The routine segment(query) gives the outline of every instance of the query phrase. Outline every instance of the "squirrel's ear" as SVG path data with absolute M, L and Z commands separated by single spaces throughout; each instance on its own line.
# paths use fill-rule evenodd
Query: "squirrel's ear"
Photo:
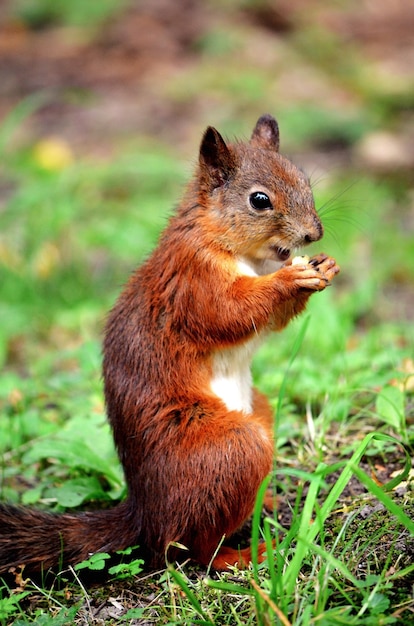
M 214 127 L 208 127 L 204 133 L 200 147 L 199 160 L 200 168 L 202 176 L 208 180 L 212 188 L 222 186 L 230 177 L 235 168 L 235 162 L 234 157 L 227 146 L 220 134 Z
M 269 114 L 265 114 L 259 118 L 253 131 L 251 139 L 251 144 L 270 150 L 279 151 L 279 128 L 276 120 Z

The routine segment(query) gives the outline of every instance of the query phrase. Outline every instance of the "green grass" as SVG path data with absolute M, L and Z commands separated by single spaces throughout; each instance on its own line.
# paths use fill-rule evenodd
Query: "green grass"
M 406 624 L 412 617 L 414 506 L 409 472 L 414 441 L 412 360 L 414 343 L 412 317 L 401 315 L 401 293 L 408 297 L 414 279 L 414 245 L 410 228 L 410 184 L 403 174 L 380 178 L 349 165 L 312 184 L 327 233 L 316 247 L 336 257 L 342 270 L 333 287 L 312 297 L 307 313 L 264 344 L 253 365 L 255 382 L 270 397 L 276 418 L 275 468 L 272 485 L 288 504 L 289 524 L 277 516 L 261 516 L 260 494 L 253 521 L 252 542 L 267 541 L 269 560 L 248 570 L 215 575 L 193 567 L 168 568 L 150 576 L 141 573 L 138 560 L 125 561 L 105 586 L 86 588 L 82 579 L 86 567 L 62 573 L 59 580 L 41 585 L 21 580 L 17 591 L 0 585 L 0 624 L 18 624 L 139 623 L 154 624 L 365 625 Z M 109 163 L 71 159 L 63 168 L 44 168 L 36 146 L 12 141 L 15 133 L 43 99 L 36 96 L 21 103 L 0 127 L 1 181 L 4 199 L 0 214 L 0 499 L 57 510 L 110 505 L 124 496 L 123 477 L 105 417 L 101 376 L 101 338 L 105 316 L 131 271 L 152 248 L 188 177 L 188 165 L 172 148 L 144 137 L 117 148 Z M 223 119 L 223 131 L 249 133 L 244 121 L 273 107 L 272 77 L 235 55 L 247 33 L 242 29 L 226 37 L 225 25 L 199 41 L 200 63 L 165 84 L 165 95 L 183 106 L 203 91 L 214 91 L 212 116 L 226 102 L 238 101 L 239 117 Z M 353 112 L 335 113 L 321 103 L 281 103 L 280 120 L 284 146 L 309 149 L 320 143 L 339 142 L 349 146 L 387 120 L 388 111 L 396 109 L 361 72 L 358 50 L 348 57 L 344 56 L 335 80 L 361 100 Z M 288 62 L 299 62 L 301 53 L 317 67 L 330 71 L 339 59 L 335 42 L 312 29 L 294 38 Z M 69 16 L 56 15 L 51 3 L 19 2 L 19 9 L 34 27 L 56 22 L 94 24 L 116 9 L 112 2 L 102 4 L 102 16 L 82 17 L 81 2 L 72 3 Z M 217 60 L 232 69 L 232 81 L 216 71 Z M 103 554 L 88 565 L 97 569 L 107 559 Z
M 397 371 L 412 352 L 412 326 L 381 319 L 361 329 L 360 320 L 374 315 L 378 288 L 389 280 L 394 270 L 390 259 L 378 252 L 383 235 L 372 228 L 372 208 L 366 204 L 363 216 L 349 199 L 341 209 L 342 198 L 324 216 L 328 232 L 323 248 L 340 259 L 343 282 L 314 297 L 307 316 L 295 321 L 287 331 L 270 339 L 255 360 L 254 373 L 258 385 L 270 395 L 277 415 L 276 471 L 278 488 L 286 493 L 296 489 L 291 528 L 283 528 L 277 520 L 266 517 L 262 530 L 254 523 L 255 542 L 260 531 L 269 544 L 269 564 L 204 580 L 170 568 L 158 578 L 158 601 L 148 609 L 135 606 L 125 620 L 156 615 L 156 623 L 253 624 L 284 623 L 307 624 L 389 624 L 409 600 L 408 594 L 394 605 L 399 584 L 413 578 L 413 568 L 392 549 L 387 556 L 375 553 L 365 575 L 359 574 L 360 561 L 389 535 L 396 546 L 401 534 L 414 532 L 409 514 L 357 466 L 363 453 L 396 457 L 387 433 L 412 446 L 413 430 L 406 407 L 412 402 L 403 385 L 407 374 Z M 100 334 L 105 313 L 132 267 L 150 250 L 165 219 L 186 169 L 162 148 L 147 147 L 120 156 L 115 164 L 78 163 L 58 172 L 40 172 L 29 150 L 12 154 L 7 173 L 12 191 L 2 216 L 2 262 L 1 337 L 3 369 L 0 385 L 0 442 L 2 457 L 1 498 L 60 510 L 86 505 L 92 501 L 117 501 L 123 494 L 122 475 L 105 419 L 100 376 Z M 77 620 L 87 604 L 96 602 L 96 594 L 66 580 L 66 599 L 62 591 L 33 588 L 29 583 L 19 595 L 3 589 L 0 611 L 2 623 L 68 623 Z M 378 498 L 389 513 L 379 527 L 363 536 L 352 525 L 366 500 Z M 379 214 L 386 219 L 393 188 L 365 180 L 364 193 Z M 359 259 L 352 255 L 369 233 L 375 276 L 351 274 Z M 341 505 L 341 495 L 353 475 L 366 486 L 369 495 Z M 350 185 L 342 178 L 315 192 L 320 206 Z M 388 248 L 399 246 L 398 231 L 392 233 L 393 218 L 388 233 Z M 340 473 L 329 493 L 325 483 L 334 470 Z M 414 258 L 408 255 L 403 271 L 410 274 Z M 270 551 L 270 540 L 276 535 L 279 549 Z M 402 470 L 405 464 L 403 450 L 399 450 Z M 360 543 L 366 543 L 365 550 L 358 554 Z M 390 384 L 399 378 L 400 387 Z
M 292 496 L 292 524 L 287 528 L 271 517 L 266 517 L 260 530 L 257 513 L 253 527 L 253 546 L 261 533 L 269 545 L 269 562 L 246 572 L 236 571 L 211 578 L 170 568 L 150 582 L 158 588 L 157 600 L 147 607 L 125 601 L 125 620 L 153 618 L 155 623 L 246 624 L 393 624 L 394 616 L 412 610 L 408 588 L 414 569 L 396 549 L 402 536 L 413 534 L 413 504 L 408 492 L 404 501 L 379 487 L 359 464 L 360 458 L 400 458 L 400 469 L 408 471 L 406 456 L 396 441 L 412 446 L 411 395 L 403 386 L 408 374 L 399 370 L 412 353 L 412 325 L 379 319 L 374 323 L 360 323 L 374 315 L 378 289 L 392 277 L 392 262 L 377 250 L 383 234 L 373 229 L 369 205 L 362 216 L 350 201 L 345 220 L 340 198 L 338 210 L 328 210 L 324 220 L 329 230 L 323 248 L 340 258 L 343 280 L 323 294 L 315 295 L 307 313 L 281 335 L 270 338 L 253 364 L 256 382 L 271 398 L 276 412 L 276 483 L 278 490 Z M 135 263 L 151 248 L 165 220 L 186 168 L 159 146 L 156 150 L 147 147 L 120 156 L 115 165 L 75 164 L 60 172 L 40 172 L 29 151 L 12 154 L 7 174 L 14 187 L 2 216 L 2 267 L 1 332 L 3 372 L 0 382 L 1 499 L 60 510 L 117 500 L 123 496 L 122 474 L 105 419 L 100 374 L 100 335 L 105 312 Z M 18 594 L 3 588 L 0 610 L 1 623 L 71 623 L 110 592 L 105 589 L 88 591 L 62 574 L 64 590 L 27 586 Z M 364 181 L 365 195 L 386 220 L 392 187 Z M 359 259 L 352 255 L 369 232 L 375 276 L 351 274 Z M 374 501 L 382 502 L 381 521 L 359 532 L 358 510 Z M 316 193 L 320 206 L 350 184 L 341 178 Z M 366 486 L 368 496 L 341 499 L 352 477 Z M 57 251 L 41 273 L 36 260 L 49 246 Z M 389 229 L 389 247 L 397 247 L 398 233 Z M 391 546 L 385 555 L 375 548 L 386 540 Z M 414 258 L 408 257 L 404 271 L 410 272 Z M 132 582 L 140 576 L 126 568 Z M 276 536 L 277 551 L 270 549 Z
M 33 29 L 41 29 L 48 26 L 61 25 L 96 29 L 101 23 L 112 18 L 121 12 L 127 3 L 125 0 L 103 0 L 98 3 L 92 2 L 87 4 L 81 0 L 74 0 L 70 3 L 63 0 L 17 0 L 13 5 L 11 12 L 13 16 L 19 18 L 24 24 Z

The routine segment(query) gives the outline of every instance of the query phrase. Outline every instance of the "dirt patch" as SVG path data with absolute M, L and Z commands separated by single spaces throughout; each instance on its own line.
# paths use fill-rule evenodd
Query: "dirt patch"
M 181 0 L 174 4 L 166 0 L 156 0 L 130 4 L 129 8 L 110 23 L 104 24 L 95 35 L 86 36 L 82 31 L 54 24 L 40 30 L 32 30 L 22 23 L 11 19 L 4 21 L 0 28 L 0 93 L 2 114 L 14 106 L 18 100 L 35 92 L 44 91 L 46 103 L 36 115 L 35 135 L 57 133 L 70 139 L 71 144 L 93 153 L 104 141 L 109 142 L 132 131 L 155 135 L 163 134 L 161 129 L 175 128 L 180 133 L 180 118 L 191 119 L 190 110 L 179 110 L 172 101 L 160 96 L 160 88 L 167 75 L 169 80 L 185 66 L 195 61 L 195 44 L 210 23 L 207 10 L 193 0 Z
M 413 65 L 414 47 L 411 35 L 414 22 L 414 9 L 408 1 L 392 4 L 368 2 L 349 4 L 348 10 L 328 9 L 321 0 L 281 2 L 276 8 L 272 2 L 262 2 L 247 9 L 240 7 L 225 11 L 211 3 L 200 3 L 195 0 L 143 0 L 139 2 L 129 2 L 126 9 L 93 32 L 52 22 L 36 29 L 14 17 L 12 0 L 3 3 L 0 30 L 0 115 L 11 109 L 19 99 L 40 90 L 46 92 L 46 103 L 37 114 L 33 135 L 56 133 L 70 138 L 71 144 L 84 151 L 93 153 L 117 138 L 133 133 L 160 136 L 173 145 L 186 140 L 194 126 L 204 126 L 206 93 L 199 93 L 188 99 L 177 100 L 165 93 L 165 83 L 203 61 L 202 39 L 219 25 L 222 32 L 230 30 L 237 24 L 242 25 L 248 38 L 261 52 L 254 57 L 258 67 L 265 66 L 269 51 L 279 40 L 288 39 L 305 25 L 309 17 L 316 26 L 329 28 L 347 43 L 352 40 L 374 62 L 382 66 L 385 72 L 405 76 Z M 281 82 L 285 99 L 289 99 L 288 89 L 297 90 L 298 84 L 294 82 Z M 315 95 L 321 86 L 315 76 Z M 308 68 L 302 79 L 311 80 Z M 222 71 L 218 63 L 216 72 Z M 324 101 L 329 95 L 323 92 Z M 333 79 L 330 88 L 335 89 Z

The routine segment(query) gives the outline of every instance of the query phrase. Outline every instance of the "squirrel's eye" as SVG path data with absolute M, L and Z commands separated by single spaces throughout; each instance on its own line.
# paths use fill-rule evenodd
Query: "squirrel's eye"
M 252 193 L 249 198 L 251 207 L 259 211 L 273 209 L 273 207 L 269 197 L 266 193 L 259 191 Z

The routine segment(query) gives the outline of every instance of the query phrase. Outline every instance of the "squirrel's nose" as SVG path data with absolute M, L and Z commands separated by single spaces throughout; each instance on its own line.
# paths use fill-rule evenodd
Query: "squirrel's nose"
M 317 241 L 321 239 L 323 235 L 323 228 L 322 224 L 318 218 L 316 218 L 307 230 L 306 234 L 304 236 L 304 243 L 307 244 Z

